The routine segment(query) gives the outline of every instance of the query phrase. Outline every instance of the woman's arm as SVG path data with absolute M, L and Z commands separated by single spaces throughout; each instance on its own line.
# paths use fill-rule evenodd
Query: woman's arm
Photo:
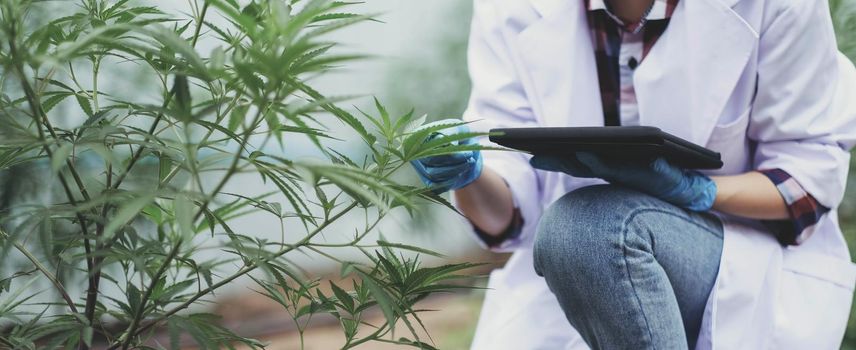
M 498 236 L 506 231 L 512 220 L 514 207 L 511 191 L 500 175 L 488 167 L 484 167 L 480 177 L 469 185 L 454 192 L 457 207 L 468 219 L 484 233 L 494 236 Z
M 717 195 L 712 209 L 725 213 L 747 218 L 765 220 L 778 220 L 789 219 L 787 206 L 778 189 L 766 176 L 758 172 L 749 172 L 744 174 L 728 176 L 715 176 L 711 177 L 717 186 Z M 506 231 L 511 221 L 514 208 L 510 189 L 496 172 L 486 167 L 479 178 L 469 185 L 454 192 L 458 208 L 470 221 L 485 233 L 496 236 Z
M 717 192 L 713 206 L 713 209 L 721 212 L 751 219 L 772 220 L 790 219 L 787 206 L 780 192 L 770 179 L 759 172 L 749 172 L 741 175 L 725 176 L 712 176 L 711 179 L 717 184 Z

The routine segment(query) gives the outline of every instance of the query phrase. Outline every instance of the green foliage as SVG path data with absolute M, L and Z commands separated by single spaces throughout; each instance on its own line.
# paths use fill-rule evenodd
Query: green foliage
M 374 340 L 421 348 L 433 347 L 415 335 L 422 325 L 415 304 L 427 295 L 459 288 L 451 283 L 468 264 L 425 267 L 395 251 L 437 254 L 420 248 L 387 241 L 366 242 L 367 235 L 393 210 L 412 210 L 425 201 L 449 205 L 429 190 L 394 183 L 389 177 L 415 158 L 472 149 L 454 143 L 463 136 L 446 136 L 422 143 L 435 129 L 415 130 L 425 119 L 392 115 L 377 101 L 376 112 L 356 116 L 336 105 L 346 98 L 325 96 L 310 85 L 310 78 L 329 73 L 330 69 L 363 56 L 341 52 L 327 35 L 373 18 L 348 12 L 356 3 L 327 0 L 256 0 L 242 7 L 234 0 L 192 0 L 190 14 L 166 13 L 141 1 L 80 0 L 57 7 L 37 0 L 3 0 L 0 11 L 0 171 L 19 175 L 24 167 L 60 192 L 43 203 L 14 205 L 0 200 L 0 259 L 26 258 L 27 263 L 0 281 L 0 345 L 13 348 L 89 348 L 97 343 L 109 349 L 151 348 L 155 329 L 169 334 L 169 348 L 179 348 L 181 335 L 189 335 L 202 349 L 264 346 L 218 325 L 217 316 L 186 309 L 210 301 L 216 291 L 244 276 L 254 280 L 262 293 L 283 306 L 303 333 L 313 314 L 327 313 L 340 320 L 348 348 Z M 332 284 L 333 295 L 322 293 L 320 281 L 308 279 L 287 257 L 311 251 L 342 264 L 344 275 L 358 278 L 348 289 Z M 280 222 L 280 241 L 265 240 L 261 232 L 245 232 L 235 221 L 251 213 L 270 215 Z M 344 124 L 370 154 L 365 160 L 353 160 L 336 148 L 349 146 L 332 135 L 330 128 Z M 275 192 L 258 195 L 229 193 L 226 188 L 241 174 L 253 174 L 258 181 L 274 185 Z M 123 75 L 142 70 L 152 83 L 130 86 L 131 92 L 103 83 L 106 68 Z M 346 225 L 355 236 L 346 242 L 330 243 L 321 235 L 335 223 L 356 216 L 366 219 L 360 226 Z M 318 155 L 315 160 L 297 159 L 268 151 L 274 142 L 287 151 L 306 140 Z M 361 250 L 370 262 L 367 266 L 339 260 L 329 251 L 343 248 Z M 384 313 L 385 323 L 370 325 L 362 318 L 365 310 L 376 307 Z M 35 302 L 34 285 L 44 286 L 57 297 L 50 303 Z M 393 338 L 392 328 L 401 321 L 411 330 L 411 337 Z M 197 260 L 202 248 L 221 252 L 215 260 Z M 206 54 L 197 47 L 203 40 L 215 48 Z M 363 337 L 356 336 L 367 326 L 372 330 Z M 270 202 L 275 193 L 286 202 Z M 122 294 L 104 292 L 110 287 Z
M 852 60 L 856 63 L 856 1 L 852 0 L 830 0 L 829 3 L 838 40 L 839 49 Z

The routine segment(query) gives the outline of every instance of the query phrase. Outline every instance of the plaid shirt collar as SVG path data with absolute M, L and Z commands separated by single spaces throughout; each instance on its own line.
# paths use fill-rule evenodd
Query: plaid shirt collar
M 604 0 L 587 0 L 587 6 L 589 11 L 604 11 L 625 31 L 635 34 L 641 31 L 648 21 L 668 19 L 670 18 L 678 1 L 672 0 L 655 0 L 640 21 L 636 23 L 626 23 L 618 17 L 612 13 Z

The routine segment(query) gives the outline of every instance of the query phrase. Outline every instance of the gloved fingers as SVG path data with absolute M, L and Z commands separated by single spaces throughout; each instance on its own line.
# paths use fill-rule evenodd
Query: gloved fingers
M 675 171 L 674 166 L 669 163 L 666 159 L 662 157 L 658 157 L 652 161 L 650 167 L 656 172 L 665 174 L 666 173 L 670 173 Z
M 528 161 L 534 168 L 547 171 L 562 172 L 563 168 L 562 164 L 563 160 L 553 156 L 539 155 L 535 155 Z
M 418 160 L 414 160 L 410 162 L 415 171 L 420 178 L 424 185 L 428 186 L 432 185 L 432 180 L 428 176 L 426 167 Z
M 441 155 L 434 156 L 425 158 L 418 160 L 427 166 L 447 166 L 456 165 L 460 164 L 465 163 L 470 159 L 474 158 L 477 156 L 474 152 L 468 151 L 464 151 L 462 152 L 457 152 L 449 154 Z
M 462 175 L 458 174 L 448 178 L 436 178 L 421 172 L 417 172 L 418 175 L 421 181 L 426 187 L 430 187 L 435 189 L 435 193 L 442 193 L 452 189 L 459 180 Z
M 443 182 L 466 173 L 473 167 L 475 166 L 475 161 L 469 161 L 464 163 L 450 166 L 440 166 L 436 167 L 432 166 L 424 166 L 426 177 L 430 179 L 434 182 Z
M 660 175 L 668 178 L 673 180 L 677 180 L 685 176 L 684 174 L 684 170 L 675 166 L 670 163 L 663 157 L 659 157 L 652 161 L 650 166 L 653 171 Z
M 585 152 L 577 152 L 575 156 L 579 162 L 590 170 L 593 175 L 603 178 L 610 178 L 622 172 L 621 169 L 617 169 L 619 166 L 603 159 L 591 153 Z
M 715 201 L 718 190 L 716 183 L 706 176 L 696 171 L 691 171 L 688 175 L 691 179 L 692 187 L 697 193 L 693 200 L 685 207 L 690 210 L 700 212 L 706 211 L 711 209 Z
M 468 175 L 466 169 L 462 171 L 458 171 L 445 169 L 444 171 L 438 173 L 435 178 L 437 183 L 440 184 L 446 185 L 450 187 L 455 187 L 455 185 Z
M 576 177 L 582 177 L 586 178 L 593 177 L 592 171 L 572 157 L 565 157 L 542 155 L 535 155 L 530 159 L 530 163 L 534 168 L 549 171 L 563 172 Z
M 672 174 L 658 173 L 653 169 L 654 165 L 652 162 L 642 163 L 633 160 L 611 159 L 607 157 L 602 157 L 586 152 L 578 152 L 577 158 L 583 164 L 590 168 L 593 174 L 598 177 L 613 183 L 620 183 L 637 189 L 642 187 L 653 186 L 657 183 L 661 183 L 664 178 L 672 179 Z
M 432 188 L 434 193 L 439 194 L 443 193 L 447 191 L 457 189 L 463 187 L 464 179 L 465 178 L 464 174 L 460 174 L 451 178 L 441 181 L 437 182 L 433 182 L 428 186 Z
M 477 180 L 482 172 L 483 162 L 481 157 L 476 157 L 469 160 L 465 166 L 460 171 L 455 171 L 453 175 L 447 179 L 441 182 L 440 186 L 444 186 L 448 189 L 459 189 L 464 187 Z

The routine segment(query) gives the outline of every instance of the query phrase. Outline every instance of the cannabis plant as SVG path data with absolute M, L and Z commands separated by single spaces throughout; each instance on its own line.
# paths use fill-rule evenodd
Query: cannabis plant
M 417 256 L 434 252 L 384 240 L 367 241 L 381 220 L 392 211 L 413 211 L 422 205 L 449 204 L 428 189 L 397 184 L 389 177 L 414 159 L 476 148 L 455 142 L 477 134 L 442 136 L 438 127 L 419 128 L 423 119 L 392 115 L 378 102 L 370 114 L 339 106 L 348 97 L 326 96 L 313 87 L 310 81 L 362 56 L 344 52 L 328 34 L 374 18 L 352 13 L 357 3 L 322 0 L 190 0 L 188 13 L 168 13 L 140 0 L 88 0 L 70 1 L 2 0 L 0 10 L 0 182 L 33 184 L 33 197 L 10 201 L 8 194 L 22 192 L 21 186 L 0 186 L 0 273 L 0 347 L 29 349 L 74 348 L 179 348 L 182 337 L 191 337 L 201 348 L 264 347 L 260 342 L 243 337 L 217 323 L 217 316 L 202 312 L 218 290 L 241 279 L 252 279 L 255 291 L 276 301 L 303 331 L 315 314 L 328 314 L 339 320 L 346 349 L 374 340 L 430 349 L 430 343 L 415 336 L 422 325 L 414 305 L 427 295 L 457 288 L 449 281 L 470 264 L 421 267 Z M 310 253 L 341 263 L 342 274 L 356 281 L 342 286 L 308 278 L 290 257 Z M 237 221 L 249 214 L 270 216 L 280 223 L 267 232 L 247 232 Z M 238 191 L 248 180 L 267 184 L 274 192 L 255 195 Z M 337 249 L 359 249 L 367 258 L 361 263 L 338 260 Z M 371 324 L 365 318 L 368 310 L 377 309 L 384 321 Z M 217 250 L 216 259 L 200 259 L 201 250 Z M 392 328 L 402 322 L 411 332 L 393 335 Z M 347 240 L 326 239 L 324 234 L 335 231 Z M 143 78 L 139 84 L 124 82 L 134 76 Z M 311 159 L 288 154 L 312 154 Z

